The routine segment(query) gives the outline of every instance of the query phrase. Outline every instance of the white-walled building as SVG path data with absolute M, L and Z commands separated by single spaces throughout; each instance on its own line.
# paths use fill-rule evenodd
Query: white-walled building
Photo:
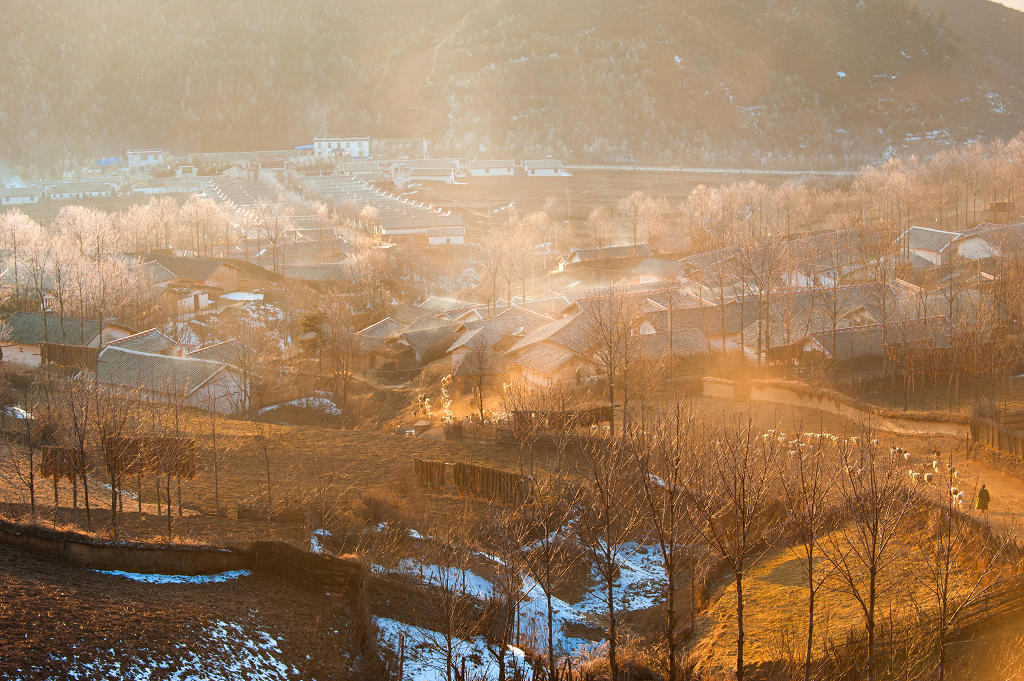
M 138 351 L 112 346 L 101 351 L 97 364 L 97 381 L 111 388 L 130 390 L 140 399 L 169 402 L 179 401 L 186 405 L 210 411 L 231 414 L 246 410 L 248 393 L 242 371 L 224 362 Z
M 38 203 L 43 192 L 38 188 L 16 187 L 0 188 L 0 205 L 5 206 L 32 204 Z
M 130 169 L 139 169 L 159 166 L 165 164 L 165 152 L 161 149 L 139 149 L 127 151 L 128 164 Z
M 476 160 L 468 163 L 467 167 L 470 176 L 477 177 L 514 176 L 515 172 L 515 160 Z
M 333 157 L 366 158 L 370 156 L 370 137 L 315 137 L 313 145 L 314 156 L 325 158 Z
M 132 335 L 136 331 L 122 325 L 110 323 L 102 326 L 98 320 L 83 320 L 72 317 L 60 318 L 57 314 L 19 311 L 12 314 L 3 325 L 3 336 L 0 340 L 0 350 L 3 364 L 21 368 L 35 368 L 41 365 L 41 346 L 45 343 L 99 348 L 103 344 Z

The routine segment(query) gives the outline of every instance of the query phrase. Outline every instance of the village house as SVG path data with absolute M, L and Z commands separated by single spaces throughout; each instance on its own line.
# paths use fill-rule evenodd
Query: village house
M 249 407 L 246 403 L 248 393 L 242 373 L 235 367 L 224 362 L 188 357 L 150 353 L 116 347 L 106 347 L 99 354 L 96 373 L 97 381 L 111 389 L 131 391 L 140 400 L 163 402 L 179 402 L 184 405 L 227 414 L 239 413 Z
M 370 137 L 315 137 L 313 143 L 313 151 L 315 156 L 322 158 L 338 157 L 357 158 L 367 158 L 370 154 Z
M 59 201 L 77 199 L 110 197 L 114 191 L 110 184 L 99 182 L 58 182 L 51 185 L 46 192 L 47 199 Z
M 561 160 L 552 159 L 538 159 L 536 160 L 523 160 L 522 166 L 527 176 L 566 176 L 570 174 L 564 170 Z
M 37 188 L 21 187 L 7 187 L 0 189 L 0 206 L 10 206 L 32 204 L 38 203 L 42 195 L 42 190 Z
M 515 160 L 476 160 L 468 162 L 467 167 L 470 177 L 494 177 L 499 176 L 510 177 L 515 174 Z
M 165 152 L 161 149 L 137 149 L 127 151 L 127 156 L 129 169 L 134 170 L 156 167 L 164 164 L 165 160 Z
M 112 341 L 135 334 L 135 330 L 113 322 L 102 324 L 96 320 L 84 320 L 72 317 L 61 317 L 53 313 L 25 312 L 19 311 L 12 314 L 0 327 L 2 334 L 0 338 L 0 359 L 3 365 L 18 368 L 37 368 L 42 364 L 43 345 L 59 345 L 98 348 Z
M 640 259 L 650 258 L 652 254 L 647 244 L 637 244 L 635 245 L 624 245 L 594 248 L 573 248 L 559 259 L 559 271 L 575 270 L 590 265 L 605 265 L 611 262 L 628 264 Z
M 117 347 L 122 349 L 157 354 L 177 354 L 180 348 L 179 344 L 173 339 L 154 328 L 107 342 L 106 347 Z

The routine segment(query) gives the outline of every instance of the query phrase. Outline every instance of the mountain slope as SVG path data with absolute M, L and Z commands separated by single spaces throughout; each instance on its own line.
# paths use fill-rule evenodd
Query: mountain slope
M 432 137 L 436 151 L 485 156 L 552 154 L 579 159 L 692 163 L 852 165 L 878 156 L 990 135 L 1010 135 L 1024 127 L 1022 13 L 982 0 L 817 0 L 637 0 L 461 0 L 297 1 L 284 3 L 269 0 L 162 3 L 152 0 L 85 0 L 78 2 L 11 0 L 0 30 L 0 161 L 49 168 L 61 157 L 117 154 L 134 145 L 189 149 L 281 148 L 305 142 L 325 124 L 333 133 Z

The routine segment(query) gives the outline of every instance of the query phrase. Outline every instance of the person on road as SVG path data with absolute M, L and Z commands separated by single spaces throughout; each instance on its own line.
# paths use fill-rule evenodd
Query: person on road
M 976 507 L 983 515 L 987 513 L 990 501 L 990 493 L 986 488 L 985 484 L 982 484 L 977 496 Z

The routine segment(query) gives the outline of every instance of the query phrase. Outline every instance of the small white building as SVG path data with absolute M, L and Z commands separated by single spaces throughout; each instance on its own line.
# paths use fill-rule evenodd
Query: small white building
M 61 182 L 53 184 L 47 193 L 49 199 L 54 200 L 69 200 L 91 198 L 111 197 L 113 191 L 112 185 L 98 182 Z
M 38 203 L 42 194 L 41 190 L 29 188 L 5 188 L 0 190 L 0 205 L 7 206 L 31 204 Z
M 367 158 L 370 154 L 370 137 L 315 137 L 313 145 L 314 156 L 325 158 L 336 157 L 357 158 Z
M 556 159 L 539 159 L 537 160 L 523 160 L 522 166 L 527 176 L 565 176 L 570 175 L 564 169 L 561 161 Z
M 128 164 L 130 169 L 136 169 L 149 168 L 159 166 L 165 164 L 165 152 L 161 149 L 138 149 L 127 151 Z
M 476 160 L 468 163 L 468 171 L 470 176 L 475 177 L 488 177 L 505 176 L 507 177 L 515 175 L 515 162 L 512 160 Z

